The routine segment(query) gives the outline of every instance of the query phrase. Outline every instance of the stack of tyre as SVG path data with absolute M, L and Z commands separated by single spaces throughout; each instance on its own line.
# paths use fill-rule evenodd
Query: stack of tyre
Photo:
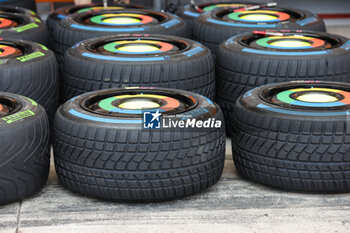
M 217 2 L 185 7 L 178 13 L 192 23 L 192 35 L 194 39 L 206 45 L 216 56 L 216 100 L 223 110 L 226 122 L 226 133 L 231 136 L 234 162 L 241 174 L 255 181 L 272 186 L 296 190 L 329 192 L 334 191 L 346 191 L 350 189 L 349 180 L 350 176 L 349 161 L 347 156 L 349 149 L 347 116 L 350 106 L 348 101 L 350 74 L 350 41 L 342 36 L 326 33 L 322 19 L 311 13 L 303 10 L 289 9 L 277 6 L 270 7 L 250 2 Z

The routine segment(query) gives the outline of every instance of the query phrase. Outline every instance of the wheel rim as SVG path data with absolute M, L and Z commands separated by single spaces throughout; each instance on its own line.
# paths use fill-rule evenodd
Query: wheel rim
M 221 4 L 213 3 L 208 3 L 210 4 L 205 4 L 199 5 L 199 8 L 203 10 L 205 12 L 211 11 L 218 8 L 239 8 L 245 6 L 247 6 L 247 4 L 239 3 L 219 3 Z M 249 4 L 248 5 L 249 7 Z
M 286 51 L 291 50 L 320 51 L 318 50 L 331 49 L 340 46 L 342 43 L 337 38 L 328 36 L 327 35 L 317 34 L 298 32 L 283 32 L 283 36 L 256 35 L 240 39 L 240 43 L 248 47 L 263 50 L 273 50 L 277 51 L 284 50 Z
M 4 96 L 0 96 L 0 117 L 3 117 L 16 113 L 21 107 L 20 103 L 15 100 L 15 99 L 8 97 Z
M 175 52 L 186 49 L 189 45 L 183 41 L 174 40 L 162 38 L 150 37 L 143 38 L 137 37 L 124 37 L 122 38 L 113 38 L 98 42 L 87 45 L 88 50 L 93 51 L 91 52 L 107 55 L 125 54 L 132 55 L 140 55 L 168 53 Z
M 150 24 L 156 24 L 165 20 L 165 18 L 163 15 L 149 12 L 142 12 L 124 11 L 110 10 L 112 11 L 107 11 L 95 12 L 89 13 L 77 19 L 84 24 L 91 25 L 95 25 L 108 27 L 129 26 L 140 26 Z
M 231 22 L 247 24 L 273 24 L 283 22 L 293 22 L 299 19 L 303 18 L 303 16 L 293 11 L 281 9 L 271 8 L 265 8 L 263 9 L 250 10 L 235 12 L 233 12 L 233 9 L 225 9 L 216 13 L 215 16 L 217 18 L 224 21 Z
M 0 15 L 0 29 L 6 29 L 18 26 L 19 25 L 18 22 L 10 18 L 5 17 L 1 17 Z
M 350 105 L 350 89 L 342 86 L 329 85 L 325 84 L 309 84 L 304 84 L 302 85 L 288 85 L 284 87 L 278 88 L 274 88 L 266 90 L 262 93 L 261 98 L 270 103 L 279 106 L 296 109 L 315 109 L 319 110 L 342 109 L 345 107 Z
M 5 59 L 17 57 L 32 52 L 32 48 L 29 45 L 18 42 L 4 41 L 0 41 L 0 59 Z
M 192 96 L 181 95 L 171 92 L 153 89 L 135 89 L 133 90 L 128 90 L 110 91 L 94 96 L 83 99 L 80 104 L 82 108 L 90 112 L 101 115 L 115 117 L 122 117 L 141 118 L 144 111 L 158 111 L 163 114 L 178 114 L 192 109 L 198 104 Z

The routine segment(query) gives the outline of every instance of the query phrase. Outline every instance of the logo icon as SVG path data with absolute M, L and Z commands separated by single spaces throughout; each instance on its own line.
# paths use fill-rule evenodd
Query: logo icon
M 161 121 L 160 119 L 161 113 L 159 113 L 159 109 L 155 112 L 144 112 L 144 116 L 143 118 L 144 124 L 144 128 L 147 129 L 159 129 L 161 126 Z

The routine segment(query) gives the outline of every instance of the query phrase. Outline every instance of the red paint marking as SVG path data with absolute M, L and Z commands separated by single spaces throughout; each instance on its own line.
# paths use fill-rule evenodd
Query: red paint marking
M 347 104 L 350 104 L 350 92 L 343 91 L 338 93 L 344 96 L 344 99 L 339 102 L 349 105 Z

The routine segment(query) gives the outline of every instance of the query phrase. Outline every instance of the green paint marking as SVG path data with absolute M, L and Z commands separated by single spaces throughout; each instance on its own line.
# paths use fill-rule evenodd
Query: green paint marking
M 45 54 L 39 51 L 31 54 L 16 58 L 18 60 L 22 62 L 25 62 L 39 57 L 44 56 L 45 56 Z
M 27 97 L 26 98 L 33 104 L 31 105 L 37 106 L 38 105 L 37 102 L 36 102 L 33 100 Z
M 269 46 L 268 41 L 272 40 L 272 38 L 266 37 L 267 38 L 262 38 L 257 40 L 256 43 L 260 46 L 264 47 L 268 47 Z
M 102 19 L 106 17 L 102 15 L 98 15 L 98 16 L 91 17 L 90 20 L 92 22 L 96 24 L 100 24 L 103 23 Z
M 33 17 L 36 21 L 36 22 L 41 23 L 41 20 L 39 18 Z
M 3 64 L 3 61 L 0 61 L 0 65 Z
M 25 25 L 21 27 L 14 28 L 14 30 L 18 32 L 22 32 L 30 29 L 38 27 L 39 26 L 35 23 L 31 23 L 26 25 Z
M 34 11 L 30 10 L 29 11 L 32 15 L 36 15 L 36 13 Z
M 290 104 L 291 103 L 295 101 L 295 100 L 290 97 L 291 94 L 295 92 L 291 91 L 287 90 L 288 91 L 284 91 L 276 95 L 278 96 L 275 97 L 278 97 L 276 98 L 282 102 Z
M 105 110 L 110 111 L 116 108 L 116 107 L 112 105 L 112 102 L 118 98 L 112 97 L 105 99 L 99 102 L 98 106 L 99 104 L 99 108 L 100 107 Z
M 230 13 L 228 16 L 228 18 L 232 19 L 230 20 L 241 21 L 240 17 L 239 16 L 243 13 L 237 12 L 233 12 L 235 13 Z
M 119 51 L 115 48 L 118 44 L 119 46 L 119 43 L 113 42 L 111 43 L 109 43 L 104 46 L 104 49 L 110 52 L 117 52 Z
M 48 48 L 41 44 L 37 44 L 41 46 L 43 50 L 48 51 Z
M 26 110 L 26 111 L 19 112 L 6 117 L 0 118 L 3 120 L 7 123 L 10 124 L 19 120 L 35 115 L 35 113 L 34 112 L 30 110 Z

